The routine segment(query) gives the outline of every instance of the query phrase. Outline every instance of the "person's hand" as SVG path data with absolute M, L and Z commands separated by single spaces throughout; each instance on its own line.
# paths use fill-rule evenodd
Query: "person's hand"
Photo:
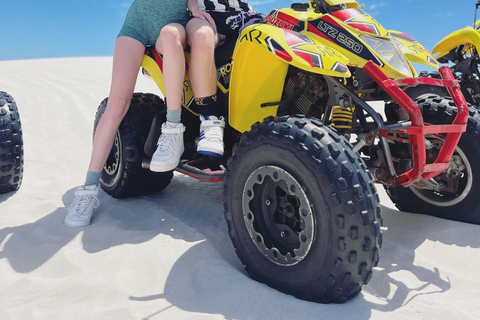
M 198 10 L 199 11 L 192 12 L 192 16 L 208 22 L 214 31 L 216 34 L 217 32 L 216 24 L 210 14 L 204 11 Z

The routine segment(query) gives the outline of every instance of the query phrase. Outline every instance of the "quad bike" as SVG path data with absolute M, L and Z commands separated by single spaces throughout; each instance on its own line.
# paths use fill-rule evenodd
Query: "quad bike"
M 451 69 L 459 84 L 466 101 L 470 104 L 467 130 L 462 136 L 450 160 L 450 167 L 439 175 L 433 177 L 432 184 L 421 181 L 414 183 L 407 188 L 389 188 L 389 194 L 400 210 L 413 212 L 423 213 L 444 218 L 471 223 L 480 224 L 480 203 L 477 198 L 480 191 L 480 168 L 478 164 L 480 160 L 480 118 L 478 112 L 480 108 L 480 62 L 477 48 L 480 48 L 480 21 L 475 18 L 474 27 L 467 27 L 451 33 L 439 42 L 432 51 L 440 63 L 451 63 Z M 432 124 L 451 123 L 454 119 L 457 108 L 451 105 L 451 101 L 441 98 L 449 95 L 445 88 L 426 84 L 408 88 L 405 92 L 418 103 L 429 107 L 428 112 L 424 112 L 424 119 Z M 435 156 L 446 140 L 442 135 L 437 134 L 428 136 L 427 160 Z M 404 112 L 395 112 L 391 109 L 386 112 L 388 120 L 393 121 L 407 119 Z M 439 78 L 438 72 L 421 72 L 422 77 Z M 476 2 L 476 11 L 480 5 L 480 1 Z
M 238 256 L 251 277 L 281 291 L 306 300 L 322 302 L 343 302 L 356 295 L 371 278 L 373 268 L 377 265 L 382 241 L 382 212 L 374 182 L 379 182 L 390 188 L 404 188 L 420 181 L 425 185 L 450 167 L 452 154 L 469 118 L 467 105 L 448 67 L 439 68 L 443 79 L 417 78 L 410 60 L 437 67 L 437 62 L 423 47 L 400 32 L 386 30 L 360 8 L 356 1 L 312 0 L 307 3 L 294 3 L 289 9 L 274 10 L 260 22 L 244 28 L 238 38 L 228 40 L 216 50 L 219 98 L 228 109 L 225 113 L 229 124 L 225 131 L 225 159 L 202 157 L 194 151 L 200 121 L 186 68 L 182 120 L 187 127 L 185 134 L 185 152 L 176 170 L 203 181 L 224 182 L 225 213 L 229 234 Z M 113 147 L 102 174 L 101 185 L 108 194 L 120 198 L 163 190 L 171 182 L 173 172 L 155 173 L 147 170 L 166 114 L 164 100 L 154 94 L 133 94 L 131 107 L 117 132 Z M 445 87 L 454 100 L 445 102 L 450 109 L 458 110 L 453 121 L 435 125 L 424 122 L 424 114 L 433 110 L 427 102 L 416 104 L 399 86 L 413 86 L 423 83 Z M 163 63 L 161 55 L 148 47 L 143 62 L 144 74 L 150 76 L 164 93 Z M 379 113 L 364 101 L 381 99 L 389 102 L 392 109 L 402 108 L 411 120 L 385 122 Z M 440 143 L 437 159 L 427 158 L 430 134 Z M 95 126 L 103 114 L 106 104 L 105 99 L 98 109 Z
M 0 193 L 4 193 L 18 190 L 21 185 L 23 177 L 23 168 L 24 164 L 23 155 L 23 140 L 21 124 L 18 109 L 14 99 L 8 94 L 6 92 L 0 91 Z

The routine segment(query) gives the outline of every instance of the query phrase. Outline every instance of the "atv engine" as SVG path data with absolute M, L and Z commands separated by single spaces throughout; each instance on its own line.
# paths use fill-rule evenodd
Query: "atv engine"
M 308 117 L 315 117 L 320 119 L 324 112 L 324 107 L 326 104 L 328 97 L 328 86 L 322 77 L 314 74 L 299 71 L 291 74 L 287 79 L 284 92 L 284 98 L 287 103 L 279 112 L 292 115 L 300 113 L 304 114 Z M 286 106 L 287 110 L 284 109 Z

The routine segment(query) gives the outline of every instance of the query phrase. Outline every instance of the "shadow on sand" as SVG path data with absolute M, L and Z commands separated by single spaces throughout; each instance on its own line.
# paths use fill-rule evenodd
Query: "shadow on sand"
M 181 175 L 175 177 L 170 186 L 162 192 L 154 195 L 125 200 L 114 199 L 102 192 L 100 196 L 101 206 L 88 228 L 67 228 L 63 226 L 65 208 L 60 208 L 30 224 L 0 230 L 0 242 L 3 246 L 0 259 L 7 259 L 14 270 L 20 273 L 28 273 L 40 267 L 81 232 L 83 248 L 87 253 L 94 253 L 125 244 L 136 244 L 146 242 L 161 234 L 189 242 L 200 242 L 192 246 L 176 261 L 169 274 L 164 291 L 154 295 L 130 296 L 130 301 L 137 301 L 139 305 L 161 299 L 186 311 L 222 315 L 228 319 L 282 319 L 295 317 L 301 319 L 335 318 L 350 319 L 369 319 L 373 310 L 388 312 L 404 306 L 420 295 L 445 292 L 452 286 L 439 268 L 431 270 L 414 264 L 415 250 L 427 240 L 463 247 L 480 248 L 480 237 L 475 238 L 474 243 L 467 243 L 472 237 L 461 238 L 457 232 L 478 232 L 475 226 L 455 222 L 437 223 L 432 226 L 441 226 L 441 230 L 431 227 L 432 217 L 406 214 L 384 207 L 384 242 L 381 252 L 380 263 L 370 283 L 363 287 L 363 293 L 343 305 L 324 305 L 301 301 L 249 279 L 235 253 L 228 236 L 226 224 L 223 217 L 223 184 L 205 184 Z M 405 272 L 418 279 L 419 286 L 411 287 L 394 275 L 399 272 Z M 63 202 L 67 204 L 73 199 L 74 189 L 63 195 Z M 144 315 L 144 319 L 158 317 L 166 308 L 161 308 L 156 312 Z M 194 232 L 184 231 L 186 223 Z

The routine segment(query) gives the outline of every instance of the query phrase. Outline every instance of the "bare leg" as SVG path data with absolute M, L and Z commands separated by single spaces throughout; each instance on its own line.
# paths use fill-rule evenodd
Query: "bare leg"
M 216 36 L 208 22 L 197 18 L 189 20 L 186 27 L 187 35 L 187 41 L 191 48 L 190 75 L 193 90 L 195 97 L 201 98 L 211 96 L 216 94 L 216 70 L 214 60 L 214 52 Z
M 214 31 L 207 21 L 195 18 L 188 22 L 186 27 L 187 33 L 187 40 L 191 48 L 190 75 L 191 82 L 196 102 L 202 114 L 200 117 L 201 122 L 200 129 L 201 134 L 197 146 L 197 152 L 203 154 L 211 156 L 222 156 L 224 152 L 223 133 L 225 122 L 218 107 L 216 99 L 217 86 L 216 69 L 214 59 L 214 50 L 217 37 Z
M 165 80 L 165 94 L 167 98 L 167 120 L 162 126 L 162 133 L 157 144 L 157 149 L 152 158 L 150 164 L 150 170 L 157 172 L 166 172 L 176 168 L 184 151 L 183 133 L 186 129 L 180 121 L 182 98 L 183 83 L 185 74 L 185 62 L 184 49 L 186 46 L 186 34 L 185 29 L 181 24 L 171 23 L 162 28 L 156 43 L 156 50 L 163 55 L 163 62 L 164 67 L 163 74 Z
M 167 108 L 173 110 L 177 110 L 181 108 L 183 84 L 185 73 L 185 61 L 184 50 L 186 46 L 186 35 L 185 28 L 179 24 L 173 23 L 165 26 L 161 31 L 158 39 L 156 43 L 156 50 L 163 55 L 164 75 L 164 79 L 168 79 L 165 83 L 166 96 L 168 97 Z
M 129 108 L 138 73 L 143 57 L 145 48 L 141 42 L 129 37 L 119 37 L 116 41 L 114 50 L 113 61 L 113 67 L 111 87 L 106 109 L 97 126 L 94 138 L 92 154 L 88 171 L 101 172 L 112 146 L 116 131 L 119 125 Z

